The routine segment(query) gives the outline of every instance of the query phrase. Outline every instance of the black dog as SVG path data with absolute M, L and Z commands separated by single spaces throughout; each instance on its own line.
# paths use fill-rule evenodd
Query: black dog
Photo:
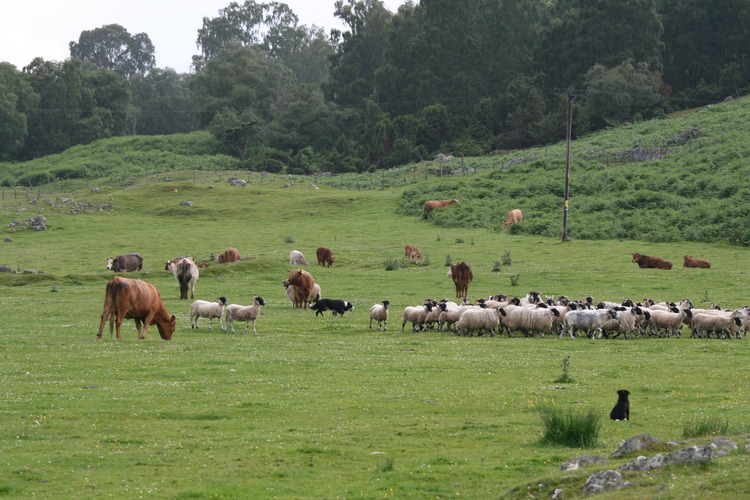
M 330 299 L 320 298 L 309 308 L 316 311 L 316 317 L 319 313 L 322 317 L 324 311 L 331 310 L 334 316 L 338 314 L 343 316 L 346 311 L 354 309 L 354 307 L 351 303 L 336 299 Z
M 616 404 L 612 410 L 610 414 L 610 419 L 615 420 L 623 420 L 628 421 L 630 417 L 629 391 L 625 390 L 618 390 L 618 400 Z

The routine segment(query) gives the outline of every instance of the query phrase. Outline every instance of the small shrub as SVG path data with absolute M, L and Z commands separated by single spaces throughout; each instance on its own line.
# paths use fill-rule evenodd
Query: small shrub
M 569 371 L 570 369 L 570 355 L 564 357 L 561 364 L 562 366 L 562 375 L 558 378 L 553 381 L 559 383 L 571 383 L 574 381 L 570 375 Z
M 520 275 L 520 274 L 509 275 L 510 280 L 510 284 L 514 287 L 519 285 Z
M 691 438 L 704 436 L 721 435 L 727 434 L 729 426 L 729 422 L 726 420 L 721 420 L 709 418 L 702 419 L 697 419 L 683 424 L 683 438 Z
M 379 465 L 377 469 L 380 472 L 390 472 L 394 470 L 394 460 L 392 455 L 389 454 L 384 457 L 382 461 Z
M 447 254 L 446 256 L 445 263 L 445 267 L 450 267 L 452 264 L 452 259 L 450 254 Z
M 464 239 L 462 238 L 456 238 L 455 241 L 456 244 L 460 244 L 464 243 Z
M 400 265 L 399 259 L 398 259 L 391 257 L 387 257 L 384 262 L 384 266 L 386 271 L 390 271 L 398 269 Z
M 502 266 L 501 262 L 496 260 L 495 262 L 494 260 L 493 266 L 491 271 L 493 272 L 497 272 L 501 271 Z
M 541 440 L 541 444 L 553 444 L 567 446 L 575 448 L 587 448 L 597 446 L 599 434 L 602 425 L 600 420 L 600 416 L 591 409 L 584 411 L 579 411 L 574 409 L 542 408 L 539 412 L 543 433 Z
M 290 244 L 295 242 L 295 239 L 293 235 L 289 235 L 285 237 L 284 242 Z
M 441 237 L 440 234 L 437 234 L 436 241 L 441 241 Z
M 506 266 L 510 266 L 512 263 L 511 255 L 511 251 L 510 250 L 506 250 L 503 254 L 502 259 L 502 264 Z

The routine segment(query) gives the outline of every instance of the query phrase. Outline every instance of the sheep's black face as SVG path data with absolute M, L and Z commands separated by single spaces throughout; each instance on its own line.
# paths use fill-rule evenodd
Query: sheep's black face
M 263 297 L 258 296 L 256 299 L 259 305 L 263 306 L 266 305 L 265 301 L 261 298 Z

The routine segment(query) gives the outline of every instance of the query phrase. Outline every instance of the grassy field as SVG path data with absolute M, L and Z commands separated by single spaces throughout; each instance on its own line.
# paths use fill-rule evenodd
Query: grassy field
M 417 217 L 397 214 L 403 188 L 356 192 L 270 182 L 234 188 L 207 173 L 174 172 L 170 183 L 146 178 L 125 189 L 102 186 L 98 194 L 83 189 L 72 199 L 107 208 L 71 216 L 69 203 L 6 199 L 0 214 L 2 225 L 43 213 L 49 230 L 7 233 L 14 240 L 1 245 L 0 264 L 46 274 L 0 274 L 2 382 L 0 496 L 50 498 L 446 498 L 546 497 L 559 486 L 567 498 L 582 496 L 582 485 L 592 472 L 617 467 L 633 456 L 573 473 L 559 471 L 560 463 L 582 453 L 609 455 L 623 439 L 647 432 L 664 441 L 680 440 L 686 424 L 697 419 L 724 421 L 743 450 L 750 413 L 746 341 L 697 340 L 688 338 L 612 340 L 462 337 L 435 332 L 401 332 L 401 310 L 429 298 L 451 298 L 455 293 L 444 263 L 464 260 L 472 263 L 475 279 L 468 289 L 472 298 L 501 293 L 523 296 L 529 291 L 601 299 L 691 299 L 698 308 L 712 302 L 730 308 L 750 303 L 746 286 L 750 249 L 720 244 L 575 241 L 514 235 L 482 229 L 437 227 Z M 138 341 L 132 320 L 123 324 L 123 340 L 95 340 L 107 280 L 106 257 L 134 251 L 144 255 L 144 272 L 130 274 L 156 285 L 179 325 L 172 342 L 163 342 L 153 328 L 146 341 Z M 180 301 L 177 283 L 162 263 L 185 253 L 206 261 L 231 245 L 249 260 L 203 269 L 197 285 L 197 298 L 211 300 L 223 294 L 233 303 L 250 304 L 255 294 L 267 300 L 254 336 L 189 329 L 189 301 Z M 706 466 L 676 467 L 627 477 L 639 486 L 607 497 L 735 498 L 750 489 L 748 453 L 737 451 Z M 280 282 L 288 275 L 288 252 L 300 249 L 312 262 L 317 246 L 331 246 L 337 259 L 333 268 L 309 267 L 325 296 L 353 301 L 355 310 L 341 318 L 317 317 L 310 311 L 292 310 Z M 541 444 L 540 406 L 593 409 L 604 417 L 599 447 L 583 450 Z M 367 329 L 369 305 L 389 298 L 392 310 L 387 333 Z M 385 259 L 401 259 L 405 242 L 418 245 L 429 262 L 385 271 Z M 658 255 L 676 262 L 672 271 L 642 270 L 629 261 L 632 252 Z M 621 387 L 631 391 L 631 422 L 612 422 L 606 418 Z M 681 268 L 684 253 L 712 260 L 711 270 Z M 564 357 L 570 356 L 572 383 L 556 383 Z M 507 251 L 513 264 L 492 272 Z

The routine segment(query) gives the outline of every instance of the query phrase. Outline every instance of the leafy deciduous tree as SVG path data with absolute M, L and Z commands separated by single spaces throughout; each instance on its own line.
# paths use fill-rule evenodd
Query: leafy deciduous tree
M 112 70 L 126 78 L 129 78 L 137 74 L 144 74 L 155 66 L 154 47 L 147 33 L 141 33 L 131 36 L 125 28 L 117 24 L 109 24 L 95 29 L 81 32 L 78 42 L 70 41 L 69 46 L 71 56 L 93 63 L 100 68 Z

